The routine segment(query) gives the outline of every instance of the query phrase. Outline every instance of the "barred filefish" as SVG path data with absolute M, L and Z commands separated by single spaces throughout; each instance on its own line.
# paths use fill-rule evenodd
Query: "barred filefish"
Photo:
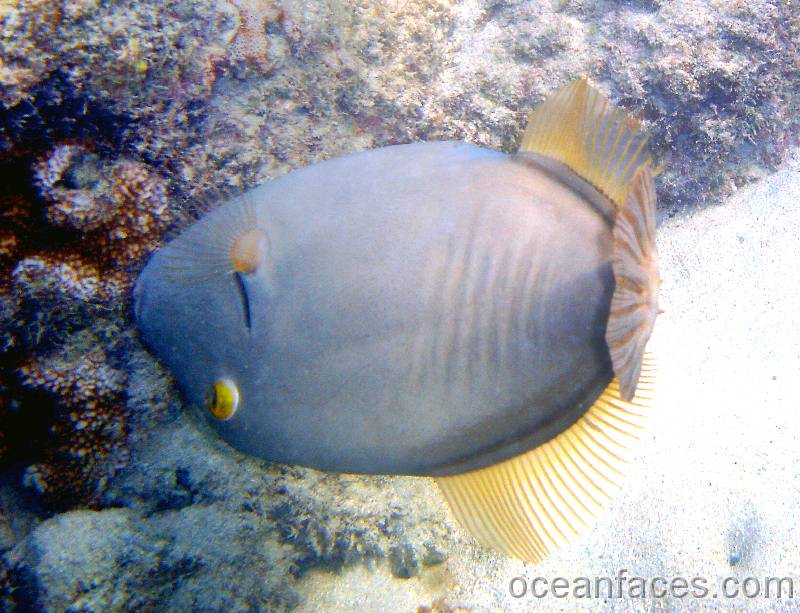
M 656 319 L 659 280 L 655 242 L 655 166 L 637 125 L 582 79 L 558 91 L 532 113 L 517 154 L 507 155 L 460 142 L 432 142 L 384 147 L 329 160 L 294 172 L 238 196 L 208 214 L 151 257 L 135 288 L 135 313 L 145 342 L 171 370 L 189 401 L 204 407 L 212 425 L 232 447 L 273 461 L 335 472 L 434 476 L 460 523 L 483 543 L 522 559 L 537 561 L 588 525 L 617 487 L 652 398 L 654 369 L 645 347 Z

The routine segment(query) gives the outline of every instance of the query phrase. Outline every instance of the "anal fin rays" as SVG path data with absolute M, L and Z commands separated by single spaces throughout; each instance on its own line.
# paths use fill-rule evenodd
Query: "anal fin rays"
M 582 417 L 569 428 L 550 440 L 527 452 L 486 468 L 436 479 L 458 521 L 480 542 L 514 557 L 537 563 L 586 529 L 619 488 L 627 466 L 631 461 L 647 419 L 655 380 L 655 362 L 652 355 L 646 354 L 635 394 L 630 401 L 623 400 L 618 380 L 614 379 Z

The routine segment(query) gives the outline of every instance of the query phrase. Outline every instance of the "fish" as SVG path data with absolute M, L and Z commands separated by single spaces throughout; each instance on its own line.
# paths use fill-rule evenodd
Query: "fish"
M 555 92 L 531 113 L 517 153 L 507 154 L 456 141 L 423 142 L 377 148 L 323 161 L 294 171 L 228 200 L 158 250 L 142 270 L 134 289 L 134 312 L 143 341 L 170 370 L 189 403 L 199 407 L 221 438 L 240 451 L 275 462 L 337 473 L 412 475 L 434 478 L 460 524 L 481 543 L 515 558 L 538 562 L 586 529 L 617 490 L 651 412 L 655 391 L 655 358 L 646 348 L 658 313 L 659 272 L 655 240 L 656 168 L 639 125 L 582 78 Z

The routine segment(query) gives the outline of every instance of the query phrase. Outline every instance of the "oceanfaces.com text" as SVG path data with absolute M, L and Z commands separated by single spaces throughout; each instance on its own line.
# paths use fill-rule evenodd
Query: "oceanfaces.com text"
M 631 574 L 625 569 L 621 569 L 616 576 L 588 577 L 533 577 L 515 576 L 510 581 L 508 587 L 511 597 L 539 599 L 547 597 L 589 599 L 624 598 L 635 599 L 688 598 L 705 599 L 709 598 L 732 599 L 738 598 L 793 599 L 795 592 L 795 579 L 791 577 L 726 577 L 713 581 L 703 577 L 641 577 Z

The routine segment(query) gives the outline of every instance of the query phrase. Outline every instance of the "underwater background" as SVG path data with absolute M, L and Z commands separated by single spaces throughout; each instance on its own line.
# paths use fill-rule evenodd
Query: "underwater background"
M 556 0 L 552 1 L 300 0 L 0 0 L 0 609 L 11 611 L 221 610 L 376 611 L 668 610 L 730 607 L 794 610 L 800 606 L 800 273 L 800 48 L 800 3 L 796 0 Z M 460 139 L 505 152 L 515 152 L 529 111 L 557 88 L 585 75 L 617 105 L 641 121 L 663 172 L 657 177 L 662 309 L 651 345 L 659 358 L 659 397 L 641 458 L 594 529 L 537 566 L 512 560 L 481 547 L 454 522 L 434 481 L 420 478 L 339 476 L 263 462 L 230 449 L 192 416 L 166 371 L 140 343 L 131 312 L 131 285 L 152 251 L 226 197 L 322 159 L 373 147 L 426 140 Z M 710 589 L 705 599 L 672 594 L 617 597 L 534 596 L 533 579 L 618 577 L 623 570 L 631 577 L 706 579 Z M 768 577 L 790 578 L 795 596 L 765 594 Z M 758 590 L 728 598 L 719 587 L 726 578 Z

